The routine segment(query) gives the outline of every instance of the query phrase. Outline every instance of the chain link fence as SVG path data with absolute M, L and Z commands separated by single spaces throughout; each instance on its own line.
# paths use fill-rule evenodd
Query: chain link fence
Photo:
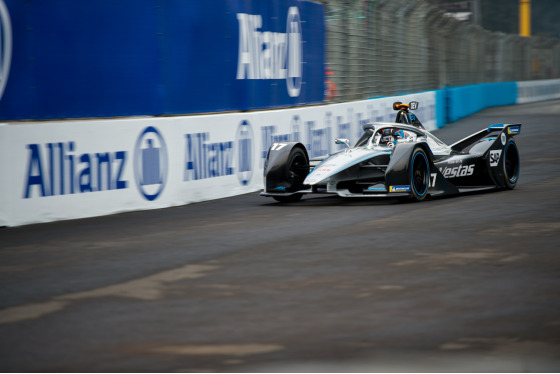
M 332 90 L 327 96 L 328 101 L 347 101 L 386 96 L 482 83 L 558 78 L 560 74 L 560 39 L 527 38 L 516 35 L 491 32 L 471 23 L 458 21 L 423 0 L 319 0 L 325 7 L 327 35 L 327 90 Z

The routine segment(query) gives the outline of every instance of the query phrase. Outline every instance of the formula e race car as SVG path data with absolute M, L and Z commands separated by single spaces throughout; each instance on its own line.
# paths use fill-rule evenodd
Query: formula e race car
M 261 195 L 271 197 L 280 202 L 294 202 L 300 200 L 304 194 L 319 193 L 336 194 L 343 197 L 396 197 L 400 199 L 422 200 L 428 196 L 441 196 L 481 190 L 500 189 L 513 189 L 517 185 L 520 168 L 520 157 L 514 136 L 520 133 L 521 124 L 494 124 L 449 146 L 424 129 L 417 116 L 410 112 L 418 107 L 417 101 L 406 104 L 395 102 L 392 108 L 398 112 L 394 123 L 371 123 L 363 126 L 364 133 L 352 148 L 347 139 L 336 139 L 335 144 L 346 144 L 346 149 L 317 158 L 309 159 L 305 146 L 297 142 L 275 142 L 269 149 L 264 168 L 264 189 Z

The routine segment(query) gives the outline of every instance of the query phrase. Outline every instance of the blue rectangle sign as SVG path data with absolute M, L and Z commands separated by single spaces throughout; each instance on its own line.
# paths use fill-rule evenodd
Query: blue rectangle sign
M 55 0 L 36 2 L 24 2 L 17 0 L 0 0 L 6 7 L 0 7 L 0 34 L 3 38 L 1 51 L 0 120 L 45 119 L 180 114 L 258 109 L 293 106 L 322 102 L 324 90 L 325 27 L 323 5 L 304 0 L 280 0 L 272 2 L 257 0 L 170 0 L 163 2 L 151 0 L 101 0 L 93 1 Z

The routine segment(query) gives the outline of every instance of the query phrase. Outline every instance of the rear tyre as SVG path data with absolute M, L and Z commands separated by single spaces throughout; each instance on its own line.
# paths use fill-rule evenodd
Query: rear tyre
M 287 170 L 286 180 L 288 185 L 286 188 L 286 192 L 295 192 L 303 188 L 303 183 L 308 173 L 308 161 L 305 153 L 300 147 L 294 147 L 291 151 L 286 164 Z M 276 201 L 284 203 L 299 201 L 304 194 L 298 193 L 286 196 L 272 196 Z
M 411 156 L 410 171 L 411 191 L 414 199 L 421 202 L 426 197 L 429 186 L 430 175 L 429 170 L 430 171 L 428 157 L 425 151 L 421 148 L 416 148 Z
M 505 185 L 506 189 L 513 189 L 516 185 L 519 177 L 520 161 L 518 150 L 515 142 L 512 138 L 507 144 L 505 148 L 503 164 L 504 176 Z

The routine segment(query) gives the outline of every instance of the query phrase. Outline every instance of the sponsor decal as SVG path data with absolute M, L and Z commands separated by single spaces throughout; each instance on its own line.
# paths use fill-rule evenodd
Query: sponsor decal
M 331 139 L 332 139 L 330 127 L 320 128 L 316 128 L 316 121 L 306 121 L 304 125 L 306 131 L 308 143 L 306 147 L 309 153 L 309 157 L 319 157 L 331 153 Z
M 520 131 L 520 127 L 518 126 L 511 126 L 509 127 L 508 128 L 508 134 L 518 134 Z
M 498 166 L 500 157 L 502 152 L 502 150 L 493 150 L 489 152 L 490 161 L 490 165 L 491 167 L 495 167 Z
M 384 187 L 377 187 L 373 186 L 368 188 L 368 191 L 379 191 L 386 192 L 386 188 Z
M 106 151 L 86 153 L 79 152 L 77 143 L 72 141 L 41 144 L 28 144 L 26 147 L 28 151 L 27 167 L 24 181 L 23 198 L 41 197 L 125 189 L 129 187 L 129 182 L 124 177 L 129 157 L 127 151 Z M 168 173 L 168 160 L 166 144 L 162 136 L 155 127 L 150 126 L 143 130 L 136 142 L 132 161 L 135 183 L 140 193 L 146 200 L 153 201 L 159 197 L 165 186 Z
M 32 198 L 35 194 L 39 197 L 123 189 L 127 188 L 128 182 L 123 178 L 127 157 L 127 151 L 83 153 L 78 153 L 78 147 L 74 141 L 40 144 L 28 144 L 26 147 L 28 151 L 27 166 L 24 183 L 23 198 Z
M 158 130 L 154 126 L 149 126 L 142 132 L 138 138 L 135 146 L 133 163 L 135 183 L 138 189 L 141 194 L 146 200 L 151 201 L 157 199 L 162 192 L 166 183 L 168 172 L 168 161 L 167 148 L 164 139 Z
M 10 70 L 12 51 L 12 29 L 10 17 L 8 10 L 3 0 L 0 0 L 0 101 L 7 83 Z
M 506 141 L 506 137 L 505 133 L 501 133 L 500 139 L 503 146 L 504 145 L 505 147 Z
M 233 141 L 219 142 L 210 142 L 210 132 L 185 134 L 185 147 L 183 181 L 191 181 L 219 177 L 233 174 Z
M 248 120 L 244 120 L 239 125 L 236 132 L 236 137 L 235 141 L 216 142 L 211 142 L 210 136 L 209 132 L 185 134 L 185 148 L 183 178 L 184 182 L 220 177 L 237 174 L 240 184 L 244 186 L 249 184 L 252 178 L 254 170 L 253 164 L 254 144 L 253 130 Z M 270 145 L 276 149 L 282 149 L 287 143 L 274 143 Z
M 445 178 L 452 178 L 469 176 L 473 174 L 474 173 L 475 165 L 473 164 L 471 165 L 461 165 L 451 168 L 450 167 L 440 168 L 440 172 L 442 173 Z
M 404 186 L 390 186 L 389 192 L 410 192 L 410 186 L 408 185 Z
M 303 50 L 301 21 L 298 8 L 294 6 L 288 9 L 286 33 L 260 30 L 263 25 L 262 15 L 257 14 L 238 13 L 237 18 L 239 26 L 239 43 L 238 50 L 237 79 L 262 80 L 286 80 L 287 93 L 291 97 L 299 97 L 302 83 L 302 58 Z
M 450 164 L 457 164 L 462 163 L 462 159 L 460 158 L 454 158 L 447 160 L 447 162 L 448 166 Z
M 302 133 L 303 129 L 302 121 L 299 115 L 294 115 L 292 118 L 290 125 L 291 131 L 291 141 L 296 142 L 303 142 L 303 137 Z
M 244 186 L 248 185 L 250 183 L 253 173 L 253 131 L 249 121 L 245 120 L 240 123 L 237 129 L 236 136 L 236 141 L 235 141 L 237 153 L 237 174 L 240 184 Z
M 350 121 L 352 113 L 350 109 L 348 115 L 349 120 L 345 122 L 343 116 L 339 115 L 336 116 L 336 125 L 332 125 L 331 117 L 334 117 L 331 112 L 327 112 L 324 123 L 326 128 L 330 128 L 336 126 L 337 138 L 344 139 L 350 139 L 352 136 L 351 125 Z M 337 149 L 344 149 L 349 148 L 344 144 L 336 145 Z

